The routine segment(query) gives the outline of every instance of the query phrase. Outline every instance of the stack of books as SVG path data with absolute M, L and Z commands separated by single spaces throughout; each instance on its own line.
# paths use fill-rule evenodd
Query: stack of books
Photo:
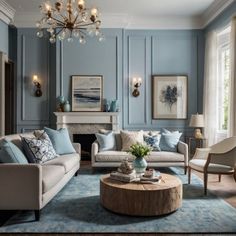
M 128 183 L 133 181 L 136 180 L 136 174 L 134 170 L 131 174 L 126 174 L 118 172 L 114 172 L 110 173 L 110 178 L 114 180 L 117 180 L 123 182 L 128 182 Z

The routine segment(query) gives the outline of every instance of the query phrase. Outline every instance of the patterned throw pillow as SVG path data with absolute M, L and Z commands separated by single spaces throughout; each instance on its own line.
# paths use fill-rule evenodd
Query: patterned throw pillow
M 151 146 L 153 149 L 153 151 L 161 151 L 159 144 L 160 142 L 161 135 L 144 135 L 144 141 L 145 141 L 147 145 Z
M 120 131 L 121 138 L 122 142 L 122 151 L 128 151 L 131 145 L 138 143 L 143 144 L 144 140 L 143 139 L 143 132 L 142 130 L 140 131 Z
M 37 131 L 34 133 L 36 137 L 35 138 L 31 138 L 21 137 L 22 139 L 23 147 L 27 156 L 29 162 L 32 163 L 39 163 L 41 164 L 45 162 L 55 158 L 58 157 L 54 149 L 50 139 L 46 133 L 47 132 Z

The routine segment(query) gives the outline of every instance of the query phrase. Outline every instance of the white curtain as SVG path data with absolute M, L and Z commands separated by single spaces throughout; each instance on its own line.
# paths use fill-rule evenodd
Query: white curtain
M 228 135 L 229 137 L 234 136 L 236 136 L 236 18 L 235 16 L 232 20 L 231 24 L 230 47 L 230 55 L 231 59 L 230 63 L 231 67 L 230 82 L 230 87 L 229 106 L 229 118 L 228 131 Z
M 207 34 L 205 49 L 205 61 L 204 84 L 203 104 L 204 122 L 204 135 L 207 140 L 208 147 L 216 143 L 217 119 L 217 32 L 213 31 Z

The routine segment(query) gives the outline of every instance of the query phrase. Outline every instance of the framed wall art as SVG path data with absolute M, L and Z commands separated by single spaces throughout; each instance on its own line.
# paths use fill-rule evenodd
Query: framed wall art
M 187 104 L 188 100 L 187 96 L 188 84 L 188 80 L 187 76 L 183 75 L 154 75 L 152 79 L 153 81 L 152 85 L 153 87 L 153 119 L 187 119 Z
M 72 111 L 102 111 L 103 91 L 103 77 L 99 75 L 91 76 L 85 76 L 75 75 L 77 76 L 72 76 Z

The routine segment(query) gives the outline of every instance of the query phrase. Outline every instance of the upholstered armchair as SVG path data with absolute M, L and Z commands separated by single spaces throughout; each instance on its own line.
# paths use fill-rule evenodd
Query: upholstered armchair
M 219 183 L 221 180 L 221 175 L 233 175 L 236 182 L 236 136 L 226 139 L 214 145 L 209 148 L 197 148 L 194 156 L 189 163 L 188 172 L 188 182 L 190 185 L 191 175 L 191 170 L 193 169 L 204 174 L 204 194 L 207 195 L 207 188 L 208 174 L 217 174 L 219 177 Z

